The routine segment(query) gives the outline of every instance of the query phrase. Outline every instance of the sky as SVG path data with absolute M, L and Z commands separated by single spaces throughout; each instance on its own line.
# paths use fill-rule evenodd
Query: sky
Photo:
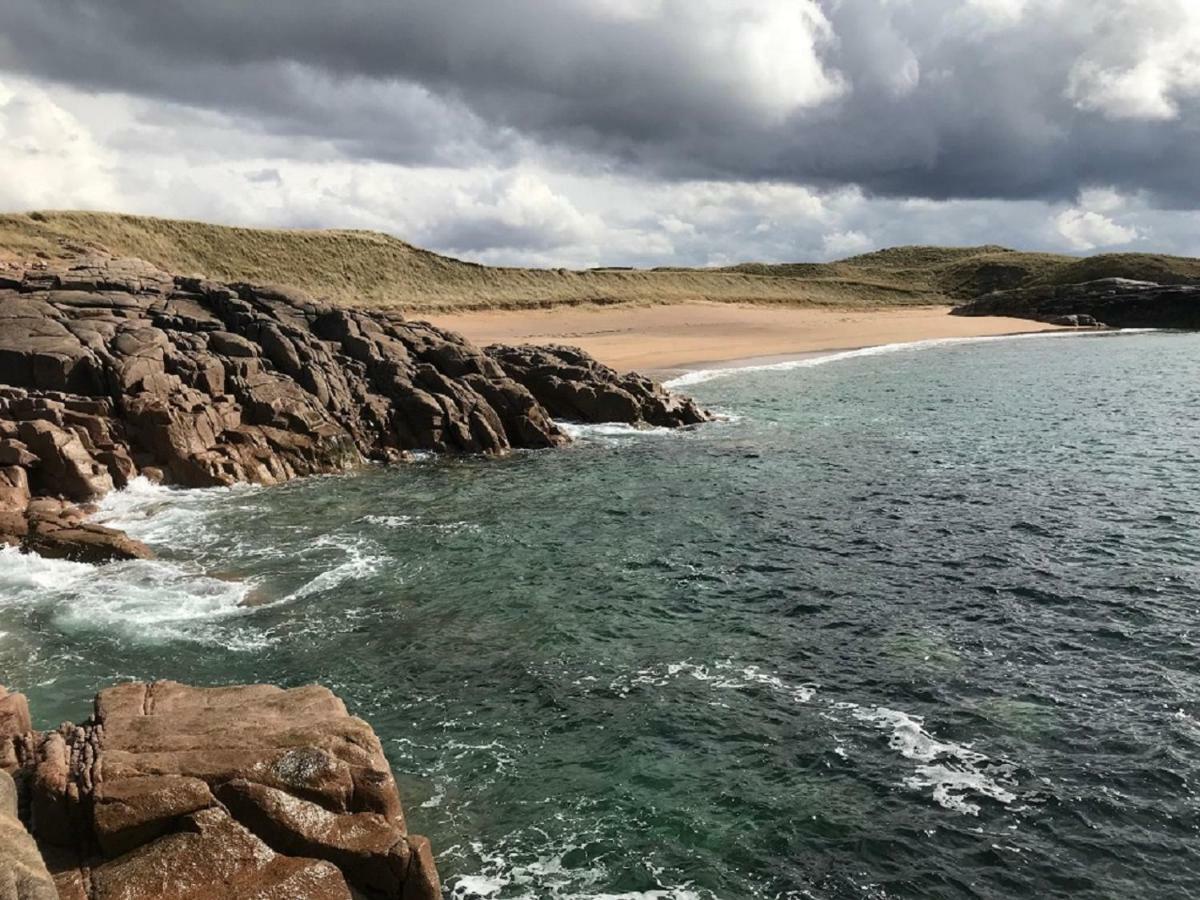
M 253 0 L 0 0 L 0 210 L 101 209 L 256 226 L 375 228 L 440 252 L 485 263 L 582 267 L 596 265 L 705 265 L 832 259 L 898 244 L 992 245 L 1083 254 L 1125 250 L 1200 255 L 1200 2 L 1196 0 Z

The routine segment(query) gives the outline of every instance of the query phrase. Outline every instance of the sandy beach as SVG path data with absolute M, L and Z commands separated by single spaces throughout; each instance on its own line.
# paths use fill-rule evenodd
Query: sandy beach
M 439 326 L 460 332 L 475 343 L 564 343 L 578 346 L 619 371 L 634 370 L 661 375 L 731 363 L 783 359 L 810 354 L 929 339 L 973 337 L 1053 330 L 1057 327 L 1015 318 L 949 316 L 949 307 L 858 310 L 700 303 L 651 306 L 577 307 L 512 312 L 475 312 L 426 317 Z

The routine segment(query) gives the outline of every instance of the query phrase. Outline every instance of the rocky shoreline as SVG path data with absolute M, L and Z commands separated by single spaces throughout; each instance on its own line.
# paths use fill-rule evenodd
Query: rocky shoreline
M 1064 325 L 1097 327 L 1200 329 L 1200 285 L 1171 284 L 1115 278 L 1106 278 L 1077 284 L 1049 285 L 991 292 L 955 308 L 951 314 L 961 316 L 1005 316 L 1030 319 Z
M 92 257 L 0 275 L 0 544 L 51 557 L 94 563 L 151 557 L 151 549 L 123 533 L 87 521 L 95 500 L 139 477 L 183 487 L 278 483 L 297 477 L 348 470 L 371 461 L 401 462 L 416 452 L 501 455 L 518 448 L 554 448 L 571 440 L 554 420 L 675 427 L 699 424 L 711 417 L 694 403 L 634 374 L 622 376 L 572 347 L 476 347 L 458 335 L 389 311 L 332 306 L 290 290 L 172 275 L 139 260 Z M 396 786 L 376 734 L 326 689 L 253 686 L 202 688 L 161 682 L 123 684 L 100 691 L 88 722 L 35 732 L 24 696 L 0 691 L 0 900 L 150 900 L 154 898 L 438 898 L 441 891 L 429 841 L 408 832 Z
M 349 900 L 354 897 L 436 900 L 442 894 L 429 840 L 408 832 L 399 793 L 377 736 L 366 722 L 350 716 L 341 700 L 321 686 L 284 689 L 262 685 L 202 689 L 165 681 L 123 684 L 100 692 L 89 720 L 42 733 L 33 730 L 25 696 L 0 690 L 0 900 L 200 900 L 206 898 Z
M 89 257 L 62 265 L 0 275 L 0 541 L 49 556 L 92 562 L 147 557 L 151 550 L 128 536 L 87 522 L 88 503 L 140 476 L 184 487 L 283 482 L 291 478 L 347 470 L 368 461 L 399 462 L 414 451 L 500 455 L 517 448 L 552 448 L 570 441 L 553 419 L 676 427 L 698 424 L 710 418 L 699 406 L 638 375 L 620 375 L 574 348 L 475 347 L 460 336 L 390 311 L 325 305 L 293 290 L 172 275 L 139 260 Z

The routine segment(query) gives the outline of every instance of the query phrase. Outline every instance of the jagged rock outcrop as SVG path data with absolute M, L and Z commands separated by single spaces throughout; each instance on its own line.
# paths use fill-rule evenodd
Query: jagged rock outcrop
M 1168 285 L 1117 278 L 1108 278 L 1078 284 L 1048 285 L 989 293 L 955 308 L 952 314 L 966 316 L 1006 316 L 1079 326 L 1101 326 L 1197 329 L 1200 325 L 1200 285 Z
M 648 378 L 632 373 L 623 376 L 576 348 L 564 346 L 522 346 L 492 345 L 485 349 L 486 354 L 500 365 L 507 376 L 527 389 L 553 418 L 576 422 L 619 422 L 667 427 L 675 427 L 699 424 L 710 420 L 711 416 L 688 398 L 673 394 Z
M 16 790 L 5 793 L 13 778 L 0 768 L 0 836 L 12 838 L 0 844 L 0 900 L 42 900 L 46 898 L 137 900 L 228 898 L 303 898 L 349 900 L 352 896 L 430 900 L 440 897 L 439 881 L 428 839 L 408 833 L 396 785 L 377 737 L 367 723 L 349 716 L 342 702 L 328 690 L 314 686 L 286 690 L 264 685 L 197 689 L 172 682 L 125 684 L 100 692 L 90 721 L 44 734 L 32 733 L 23 697 L 0 690 L 0 740 L 12 750 L 10 767 L 26 790 L 29 829 L 49 864 L 49 872 L 17 816 Z
M 169 275 L 142 261 L 88 257 L 64 268 L 35 270 L 0 281 L 0 541 L 46 554 L 90 561 L 146 557 L 148 549 L 118 533 L 89 524 L 71 510 L 140 475 L 184 486 L 212 486 L 244 481 L 267 484 L 351 467 L 365 460 L 400 460 L 410 451 L 499 454 L 514 448 L 549 448 L 568 441 L 551 417 L 676 426 L 705 420 L 698 407 L 637 376 L 620 376 L 571 348 L 480 350 L 459 336 L 390 311 L 351 309 L 323 304 L 290 290 Z

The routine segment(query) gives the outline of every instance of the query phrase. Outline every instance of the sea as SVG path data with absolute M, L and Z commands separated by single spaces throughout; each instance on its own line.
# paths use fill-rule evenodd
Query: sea
M 682 376 L 677 385 L 720 414 L 720 421 L 686 431 L 571 425 L 572 447 L 493 458 L 435 458 L 281 485 L 178 492 L 140 480 L 106 499 L 97 518 L 152 544 L 160 558 L 97 567 L 0 551 L 0 682 L 27 693 L 40 728 L 86 717 L 95 691 L 120 680 L 169 678 L 200 684 L 322 682 L 376 728 L 397 776 L 411 828 L 432 838 L 447 898 L 594 898 L 598 900 L 708 900 L 712 898 L 1185 898 L 1200 894 L 1200 334 L 1148 332 L 931 342 Z

